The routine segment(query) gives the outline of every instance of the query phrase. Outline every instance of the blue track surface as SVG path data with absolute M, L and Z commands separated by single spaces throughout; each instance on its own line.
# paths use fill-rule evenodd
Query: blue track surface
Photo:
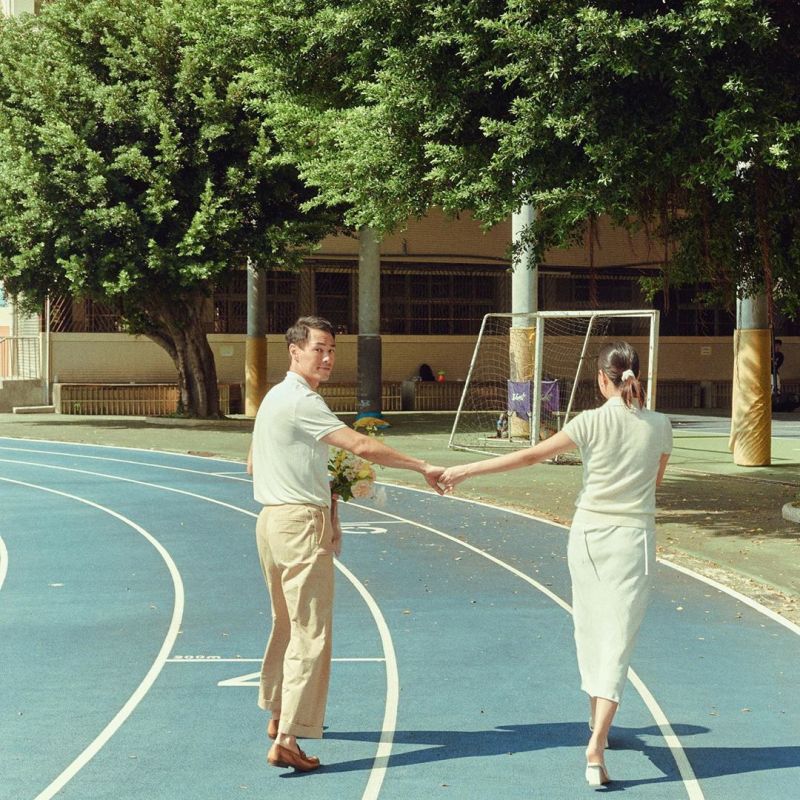
M 279 795 L 283 798 L 412 798 L 442 794 L 463 800 L 486 797 L 572 799 L 589 793 L 583 782 L 583 749 L 587 740 L 586 701 L 579 691 L 571 629 L 565 529 L 509 511 L 387 486 L 384 501 L 344 506 L 345 548 L 337 578 L 335 659 L 325 740 L 307 744 L 326 766 L 303 777 L 266 766 L 266 716 L 256 708 L 255 676 L 269 629 L 269 607 L 254 547 L 255 502 L 240 464 L 163 453 L 0 439 L 0 642 L 0 714 L 1 800 L 128 798 L 216 800 Z M 643 629 L 606 761 L 614 781 L 605 791 L 625 791 L 627 798 L 718 800 L 797 797 L 800 784 L 800 630 L 694 576 L 660 565 L 656 595 Z

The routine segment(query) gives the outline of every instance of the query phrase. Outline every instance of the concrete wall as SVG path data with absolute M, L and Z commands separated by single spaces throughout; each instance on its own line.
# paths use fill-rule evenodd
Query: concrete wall
M 175 369 L 167 354 L 147 338 L 118 334 L 52 334 L 51 380 L 62 382 L 175 382 Z M 443 370 L 449 380 L 464 380 L 467 374 L 475 343 L 475 336 L 383 336 L 383 380 L 401 381 L 416 374 L 420 363 L 427 362 L 435 371 Z M 662 337 L 659 346 L 659 380 L 692 381 L 731 381 L 733 367 L 733 346 L 731 337 Z M 234 334 L 209 336 L 221 383 L 241 383 L 244 379 L 245 337 Z M 341 334 L 337 339 L 337 362 L 333 380 L 343 384 L 357 381 L 357 336 Z M 281 379 L 288 365 L 286 345 L 282 335 L 267 336 L 268 381 L 273 382 Z M 800 337 L 783 337 L 785 360 L 781 373 L 784 382 L 800 380 Z M 646 343 L 643 339 L 631 338 L 644 360 L 646 356 Z
M 511 221 L 507 220 L 485 231 L 469 212 L 463 212 L 456 218 L 449 217 L 434 207 L 423 219 L 410 219 L 404 231 L 387 236 L 381 243 L 381 256 L 383 260 L 401 261 L 454 262 L 459 263 L 503 261 L 508 258 L 511 239 Z M 600 217 L 597 223 L 591 248 L 588 231 L 581 243 L 562 249 L 547 251 L 542 266 L 589 267 L 592 263 L 597 267 L 660 264 L 664 257 L 663 241 L 650 237 L 644 229 L 634 233 L 612 225 L 607 217 Z M 351 236 L 328 236 L 321 242 L 319 250 L 314 253 L 315 258 L 355 258 L 358 254 L 358 239 Z
M 176 372 L 173 362 L 163 349 L 147 338 L 115 333 L 53 333 L 51 337 L 51 360 L 50 381 L 65 383 L 80 382 L 114 383 L 135 382 L 175 382 Z M 215 359 L 220 383 L 237 383 L 243 380 L 244 369 L 245 335 L 210 335 L 209 339 Z
M 502 260 L 507 257 L 511 234 L 510 222 L 502 223 L 485 232 L 469 213 L 463 213 L 456 219 L 446 216 L 438 209 L 433 208 L 423 219 L 410 219 L 403 231 L 387 236 L 381 242 L 380 251 L 382 260 L 409 261 L 435 261 L 461 262 Z M 330 258 L 345 257 L 352 259 L 358 256 L 358 238 L 349 235 L 327 236 L 314 253 L 315 258 Z
M 51 335 L 51 381 L 63 383 L 175 382 L 176 376 L 173 363 L 164 350 L 145 337 L 135 337 L 124 334 L 88 334 L 64 333 Z M 383 380 L 388 381 L 401 381 L 416 374 L 421 361 L 426 361 L 436 370 L 443 369 L 451 379 L 462 379 L 466 376 L 475 342 L 475 336 L 432 337 L 386 336 L 383 340 Z M 209 340 L 215 357 L 219 383 L 240 383 L 244 381 L 245 336 L 236 334 L 211 334 Z M 334 376 L 334 382 L 355 382 L 357 378 L 357 335 L 339 335 L 337 339 L 337 361 Z M 282 378 L 288 366 L 287 348 L 283 335 L 269 335 L 267 339 L 267 361 L 268 381 L 275 382 Z
M 14 407 L 43 405 L 43 389 L 40 380 L 30 380 L 2 379 L 0 383 L 0 413 L 10 413 Z

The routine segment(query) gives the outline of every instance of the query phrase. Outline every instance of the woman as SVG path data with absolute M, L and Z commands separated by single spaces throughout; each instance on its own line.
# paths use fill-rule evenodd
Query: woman
M 572 582 L 574 626 L 581 687 L 590 697 L 590 738 L 586 751 L 586 780 L 595 787 L 610 782 L 603 758 L 609 730 L 621 698 L 634 642 L 647 605 L 651 589 L 650 569 L 655 559 L 655 487 L 661 483 L 673 444 L 669 418 L 644 408 L 644 394 L 639 378 L 639 358 L 633 347 L 623 341 L 605 345 L 599 352 L 597 382 L 606 403 L 571 419 L 561 431 L 533 447 L 499 457 L 447 469 L 439 481 L 447 492 L 468 477 L 506 471 L 538 463 L 577 447 L 583 462 L 583 486 L 578 496 L 568 544 L 568 561 Z

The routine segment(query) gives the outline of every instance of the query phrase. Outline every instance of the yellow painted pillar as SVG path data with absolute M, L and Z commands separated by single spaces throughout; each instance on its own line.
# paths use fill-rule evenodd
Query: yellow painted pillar
M 244 412 L 246 416 L 251 417 L 255 416 L 266 392 L 267 342 L 266 337 L 248 336 L 246 340 L 245 361 L 245 407 Z
M 771 332 L 768 328 L 760 329 L 739 329 L 734 332 L 734 362 L 731 431 L 729 447 L 733 454 L 735 464 L 742 466 L 768 466 L 771 462 L 771 391 L 770 378 Z
M 533 379 L 535 348 L 535 327 L 512 327 L 509 332 L 510 336 L 509 344 L 510 352 L 510 380 L 517 382 L 529 382 Z M 509 415 L 508 433 L 510 438 L 523 438 L 528 439 L 530 435 L 530 426 L 531 418 L 527 421 L 515 415 Z M 531 397 L 534 391 L 531 387 Z

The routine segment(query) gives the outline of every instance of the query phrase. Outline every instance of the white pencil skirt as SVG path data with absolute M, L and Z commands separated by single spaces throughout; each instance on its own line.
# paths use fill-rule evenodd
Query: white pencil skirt
M 600 526 L 595 523 L 573 522 L 569 535 L 568 560 L 572 583 L 573 607 L 576 648 L 582 688 L 590 697 L 600 697 L 620 703 L 635 640 L 650 599 L 655 559 L 655 527 Z

